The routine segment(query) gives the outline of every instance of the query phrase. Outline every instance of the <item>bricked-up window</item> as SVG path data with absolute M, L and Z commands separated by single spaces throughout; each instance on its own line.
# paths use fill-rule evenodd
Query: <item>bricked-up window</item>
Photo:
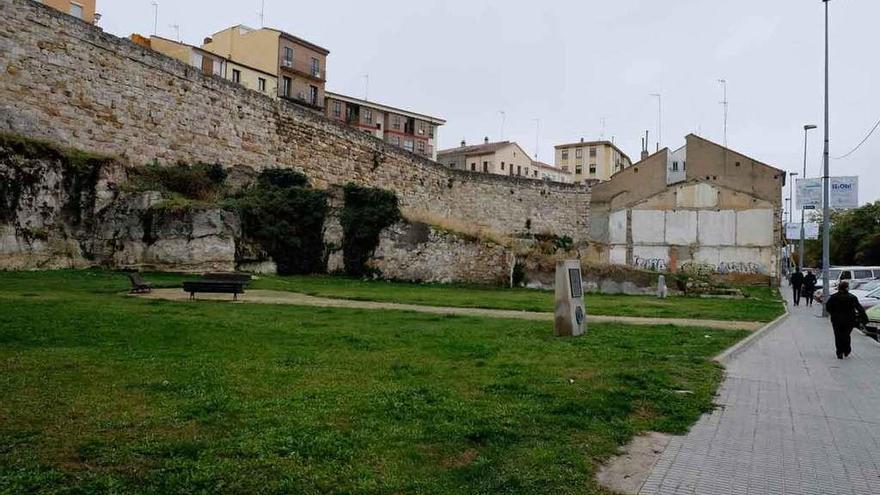
M 292 81 L 290 77 L 284 76 L 282 80 L 282 95 L 289 98 L 291 95 L 292 85 Z
M 596 174 L 597 168 L 596 164 L 591 164 L 589 168 L 589 170 L 590 174 Z
M 583 148 L 577 148 L 576 151 L 576 155 L 575 153 L 576 158 L 583 158 Z
M 568 160 L 569 158 L 569 150 L 565 149 L 561 151 L 561 160 Z
M 289 47 L 284 47 L 282 61 L 282 65 L 286 67 L 293 67 L 293 60 L 294 56 L 293 49 Z
M 232 71 L 232 81 L 235 83 L 240 83 L 241 81 L 241 71 L 234 69 Z
M 589 156 L 592 157 L 596 157 L 597 155 L 597 151 L 595 147 L 591 147 L 590 149 Z
M 373 118 L 372 111 L 371 109 L 364 109 L 364 113 L 363 114 L 364 118 L 364 122 L 369 124 L 373 122 Z
M 488 161 L 484 161 L 482 165 L 484 174 L 485 173 L 488 173 L 489 162 Z
M 342 112 L 342 107 L 341 102 L 337 101 L 336 100 L 333 104 L 333 116 L 336 118 L 341 118 Z
M 265 78 L 258 78 L 258 87 L 259 91 L 265 92 L 266 91 L 267 81 Z
M 77 3 L 71 2 L 70 7 L 70 15 L 80 19 L 84 20 L 84 11 L 83 6 Z
M 517 175 L 520 176 L 522 175 L 522 168 L 521 166 L 517 166 Z

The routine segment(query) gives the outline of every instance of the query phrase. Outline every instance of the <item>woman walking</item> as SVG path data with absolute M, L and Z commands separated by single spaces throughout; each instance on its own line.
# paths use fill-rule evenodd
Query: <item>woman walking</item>
M 807 270 L 807 273 L 803 281 L 802 295 L 806 298 L 806 306 L 812 306 L 814 298 L 813 296 L 816 289 L 817 278 L 812 272 L 811 270 Z

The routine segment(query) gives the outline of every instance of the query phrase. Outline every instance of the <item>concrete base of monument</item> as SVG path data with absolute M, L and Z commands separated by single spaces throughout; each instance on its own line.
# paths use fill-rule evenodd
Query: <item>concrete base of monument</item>
M 620 448 L 619 454 L 601 466 L 596 478 L 601 486 L 616 493 L 631 495 L 636 495 L 642 487 L 670 441 L 671 435 L 654 432 L 650 432 L 644 435 L 636 437 L 628 444 Z

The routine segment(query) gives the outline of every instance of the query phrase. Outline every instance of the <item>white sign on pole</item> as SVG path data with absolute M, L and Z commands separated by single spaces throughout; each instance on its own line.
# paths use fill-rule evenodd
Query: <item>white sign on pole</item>
M 830 177 L 830 208 L 837 209 L 858 208 L 858 177 L 850 176 L 846 177 Z M 821 178 L 813 178 L 809 179 L 796 179 L 797 193 L 795 209 L 816 210 L 821 209 L 823 205 L 823 190 Z
M 785 234 L 787 240 L 795 241 L 800 239 L 800 232 L 801 224 L 798 222 L 785 223 Z M 818 239 L 819 233 L 819 224 L 811 222 L 804 222 L 804 240 L 814 240 Z
M 858 176 L 850 176 L 848 177 L 830 177 L 830 184 L 831 188 L 830 195 L 830 208 L 835 209 L 858 208 Z

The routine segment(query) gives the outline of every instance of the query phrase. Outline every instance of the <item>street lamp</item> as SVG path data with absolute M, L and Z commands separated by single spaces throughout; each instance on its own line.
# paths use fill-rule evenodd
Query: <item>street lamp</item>
M 659 151 L 659 147 L 662 142 L 662 95 L 658 93 L 653 93 L 648 96 L 657 97 L 658 105 L 658 136 L 657 151 Z M 646 143 L 646 147 L 649 145 Z
M 799 245 L 799 269 L 803 271 L 803 265 L 805 246 L 805 225 L 804 221 L 805 211 L 802 206 L 801 213 L 800 240 Z M 807 135 L 809 130 L 817 129 L 817 125 L 804 125 L 804 159 L 803 178 L 807 179 Z M 801 203 L 803 203 L 803 198 L 800 198 Z
M 830 234 L 829 207 L 829 159 L 830 155 L 829 144 L 829 24 L 829 13 L 828 0 L 822 0 L 825 8 L 825 75 L 824 121 L 823 184 L 823 262 L 823 316 L 828 316 L 827 303 L 829 296 Z
M 789 223 L 793 223 L 793 208 L 794 204 L 793 200 L 794 178 L 800 174 L 796 172 L 789 172 L 790 182 L 790 188 L 789 205 L 790 203 L 789 210 Z

